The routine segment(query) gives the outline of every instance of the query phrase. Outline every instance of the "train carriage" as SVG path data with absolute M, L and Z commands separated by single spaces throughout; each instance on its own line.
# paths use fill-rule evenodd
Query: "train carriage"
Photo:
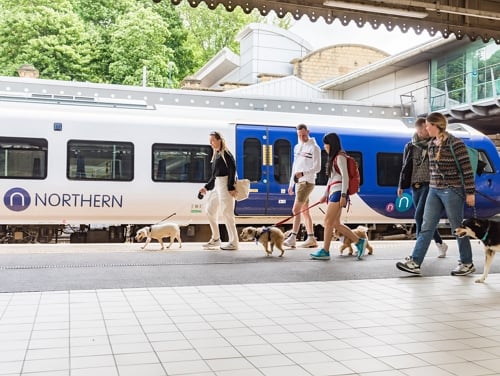
M 205 200 L 197 199 L 197 192 L 208 179 L 210 172 L 211 149 L 207 141 L 211 130 L 221 131 L 236 156 L 238 177 L 251 180 L 251 192 L 248 200 L 236 202 L 237 225 L 270 225 L 290 216 L 294 197 L 287 194 L 293 156 L 293 147 L 297 141 L 295 126 L 299 123 L 307 124 L 320 147 L 324 133 L 337 132 L 340 136 L 345 150 L 358 161 L 361 175 L 361 185 L 359 193 L 351 197 L 351 206 L 343 219 L 350 224 L 364 224 L 375 230 L 396 223 L 410 224 L 414 221 L 410 194 L 398 200 L 396 193 L 403 148 L 415 131 L 401 117 L 392 115 L 381 116 L 380 110 L 363 104 L 336 101 L 304 104 L 303 108 L 315 106 L 315 111 L 298 110 L 296 101 L 269 99 L 269 107 L 243 107 L 243 103 L 267 103 L 263 98 L 229 98 L 227 94 L 204 94 L 203 100 L 184 91 L 170 91 L 170 96 L 180 98 L 169 103 L 152 105 L 138 100 L 114 100 L 98 101 L 73 97 L 21 95 L 0 95 L 0 117 L 2 121 L 0 137 L 0 238 L 4 241 L 50 241 L 63 228 L 68 225 L 87 230 L 100 225 L 99 241 L 123 241 L 126 225 L 152 224 L 173 214 L 172 220 L 189 226 L 184 229 L 187 241 L 203 241 L 206 234 L 207 220 L 204 210 Z M 469 145 L 479 150 L 481 159 L 486 165 L 483 173 L 476 177 L 478 215 L 490 218 L 499 212 L 499 157 L 494 145 L 486 136 L 465 125 L 453 124 L 449 128 Z M 312 202 L 318 201 L 325 189 L 326 177 L 322 171 L 318 176 Z M 323 208 L 317 205 L 312 211 L 314 222 L 320 228 L 324 217 Z M 208 100 L 219 105 L 207 106 Z M 327 161 L 323 151 L 322 166 Z M 271 103 L 281 110 L 272 110 Z M 73 237 L 81 241 L 85 237 Z

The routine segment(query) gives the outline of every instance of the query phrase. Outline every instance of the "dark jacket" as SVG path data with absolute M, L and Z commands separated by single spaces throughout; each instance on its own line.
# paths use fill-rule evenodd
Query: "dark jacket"
M 399 179 L 398 188 L 402 189 L 406 189 L 411 186 L 411 182 L 413 169 L 412 150 L 413 146 L 410 140 L 405 146 L 403 154 L 403 162 L 401 171 Z
M 236 167 L 235 160 L 232 154 L 228 151 L 226 151 L 223 156 L 219 153 L 214 159 L 212 163 L 212 171 L 211 176 L 205 187 L 208 191 L 213 190 L 215 184 L 215 180 L 217 176 L 228 176 L 228 191 L 232 191 L 235 190 L 234 183 L 235 185 L 236 171 Z

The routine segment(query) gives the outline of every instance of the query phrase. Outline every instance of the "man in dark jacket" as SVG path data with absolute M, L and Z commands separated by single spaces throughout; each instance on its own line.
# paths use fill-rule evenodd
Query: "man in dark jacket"
M 411 141 L 405 145 L 403 157 L 403 163 L 400 175 L 397 194 L 400 198 L 403 194 L 403 190 L 411 187 L 413 203 L 415 208 L 415 212 L 414 216 L 416 227 L 416 234 L 418 237 L 422 224 L 425 203 L 429 189 L 430 174 L 429 170 L 428 147 L 430 137 L 425 125 L 425 118 L 418 118 L 415 123 L 416 132 Z M 438 258 L 445 258 L 448 247 L 443 241 L 437 229 L 436 230 L 433 237 L 438 249 Z

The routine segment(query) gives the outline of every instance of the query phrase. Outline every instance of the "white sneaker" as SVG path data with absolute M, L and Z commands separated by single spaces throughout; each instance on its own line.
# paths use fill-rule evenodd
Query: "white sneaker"
M 238 250 L 238 246 L 231 243 L 228 243 L 219 247 L 221 248 L 219 249 L 224 250 L 231 251 Z
M 447 244 L 443 242 L 444 243 L 436 243 L 436 245 L 438 249 L 438 258 L 444 258 L 446 257 L 446 253 L 448 248 L 448 245 Z
M 292 235 L 291 234 L 283 243 L 283 245 L 287 247 L 294 248 L 296 247 L 296 237 Z
M 318 245 L 316 240 L 315 237 L 312 236 L 308 236 L 306 240 L 300 247 L 303 248 L 316 248 Z
M 420 275 L 421 273 L 419 265 L 415 263 L 411 257 L 406 257 L 404 261 L 405 262 L 398 262 L 397 261 L 396 266 L 399 270 L 413 274 Z
M 465 276 L 475 272 L 475 268 L 473 264 L 463 264 L 459 261 L 458 265 L 455 269 L 451 271 L 451 275 L 454 276 Z
M 211 239 L 206 243 L 201 246 L 206 249 L 214 248 L 220 246 L 221 242 L 220 239 L 214 240 L 215 239 Z

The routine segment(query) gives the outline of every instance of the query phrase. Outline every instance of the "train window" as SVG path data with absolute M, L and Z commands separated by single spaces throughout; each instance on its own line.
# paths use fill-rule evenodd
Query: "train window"
M 380 186 L 393 186 L 397 187 L 399 182 L 399 171 L 401 170 L 403 155 L 402 153 L 377 153 L 377 184 Z
M 0 137 L 0 178 L 13 179 L 45 179 L 47 175 L 47 159 L 48 143 L 46 139 L 30 138 Z
M 326 151 L 322 150 L 321 153 L 321 169 L 317 176 L 316 181 L 316 185 L 326 185 L 328 181 L 328 177 L 326 173 L 326 165 L 328 158 Z M 358 165 L 358 169 L 360 174 L 360 187 L 363 183 L 362 153 L 355 151 L 345 151 L 348 155 L 355 159 Z
M 158 182 L 195 182 L 199 183 L 208 181 L 211 174 L 211 167 L 212 147 L 205 145 L 190 145 L 168 144 L 154 144 L 152 148 L 152 180 Z
M 288 140 L 280 139 L 274 143 L 273 163 L 274 167 L 274 180 L 281 184 L 289 184 L 292 167 L 291 164 L 292 158 L 291 145 Z
M 67 144 L 67 178 L 73 180 L 96 180 L 119 181 L 131 181 L 133 178 L 134 168 L 133 164 L 134 152 L 134 147 L 132 143 L 128 142 L 99 141 L 85 140 L 70 140 Z
M 243 152 L 244 156 L 243 161 L 243 172 L 244 178 L 248 179 L 253 182 L 261 181 L 262 175 L 262 146 L 260 140 L 256 138 L 248 138 L 244 140 L 243 148 Z
M 478 155 L 479 160 L 483 162 L 484 164 L 484 168 L 482 169 L 482 173 L 494 173 L 495 171 L 488 157 L 487 153 L 482 150 L 478 150 L 479 154 Z

